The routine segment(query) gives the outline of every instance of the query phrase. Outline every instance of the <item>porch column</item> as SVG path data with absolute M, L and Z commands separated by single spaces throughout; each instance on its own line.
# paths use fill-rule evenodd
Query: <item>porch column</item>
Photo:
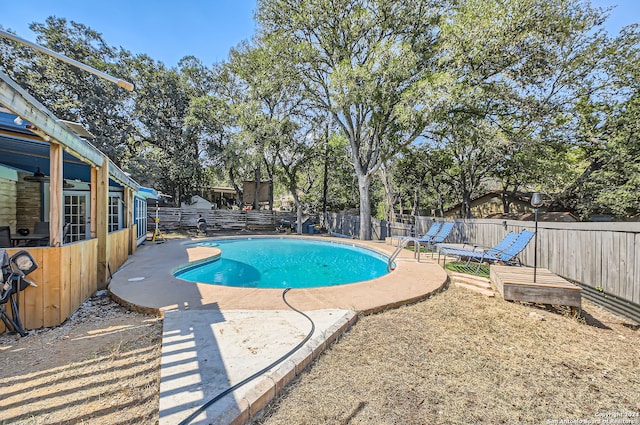
M 63 181 L 63 150 L 61 145 L 52 142 L 50 145 L 50 182 L 49 186 L 50 194 L 49 223 L 49 235 L 51 247 L 59 247 L 63 244 L 62 237 L 62 230 L 64 223 Z
M 97 169 L 96 178 L 96 208 L 95 215 L 92 221 L 95 225 L 97 241 L 97 290 L 106 289 L 107 285 L 108 269 L 108 212 L 109 176 L 109 160 L 104 156 L 102 166 Z
M 88 223 L 90 228 L 90 237 L 93 239 L 97 238 L 96 227 L 96 223 L 95 219 L 97 216 L 96 212 L 97 210 L 97 196 L 98 174 L 98 168 L 92 166 L 90 171 L 90 222 Z
M 124 186 L 124 203 L 125 201 L 124 210 L 124 227 L 128 229 L 129 235 L 129 247 L 128 252 L 130 255 L 134 253 L 137 243 L 137 232 L 135 228 L 134 206 L 134 191 L 130 187 Z

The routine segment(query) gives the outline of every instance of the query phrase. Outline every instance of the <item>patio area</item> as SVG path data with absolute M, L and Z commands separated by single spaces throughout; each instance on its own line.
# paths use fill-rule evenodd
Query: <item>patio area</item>
M 217 248 L 197 246 L 192 243 L 206 239 L 170 239 L 159 244 L 149 242 L 143 246 L 113 276 L 109 288 L 112 297 L 128 307 L 138 311 L 164 315 L 160 399 L 160 424 L 175 424 L 193 414 L 193 424 L 203 420 L 213 423 L 242 423 L 262 408 L 327 347 L 355 323 L 359 314 L 374 313 L 427 298 L 442 288 L 448 279 L 445 271 L 425 255 L 419 263 L 407 249 L 398 256 L 395 271 L 374 280 L 340 286 L 291 290 L 286 296 L 286 301 L 309 316 L 316 328 L 310 333 L 310 321 L 286 306 L 282 289 L 237 288 L 188 282 L 173 277 L 171 270 L 183 264 L 216 255 Z M 389 256 L 394 248 L 379 242 L 366 242 L 336 238 L 305 236 L 305 238 L 360 245 Z M 256 379 L 237 389 L 206 408 L 201 407 L 218 394 L 264 367 L 270 369 Z M 277 366 L 268 367 L 308 334 L 309 339 L 303 347 Z

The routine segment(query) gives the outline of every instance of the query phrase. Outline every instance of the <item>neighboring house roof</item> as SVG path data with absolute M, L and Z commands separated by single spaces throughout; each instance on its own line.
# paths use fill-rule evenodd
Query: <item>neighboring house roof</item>
M 208 189 L 212 191 L 213 192 L 220 193 L 235 194 L 237 193 L 236 189 L 235 189 L 231 187 L 213 187 Z
M 502 192 L 499 190 L 491 190 L 493 191 L 488 191 L 476 197 L 471 199 L 471 202 L 478 202 L 483 198 L 487 198 L 502 197 Z M 516 192 L 510 199 L 526 203 L 530 203 L 533 192 Z M 462 206 L 462 202 L 459 203 L 444 210 L 448 212 L 459 210 Z M 547 207 L 552 202 L 549 200 L 544 200 L 544 206 Z
M 160 196 L 159 192 L 152 188 L 144 187 L 140 187 L 138 192 L 138 196 L 145 199 L 158 199 Z
M 575 222 L 579 221 L 574 215 L 569 212 L 538 212 L 538 221 L 553 222 Z M 535 221 L 535 214 L 530 212 L 522 214 L 502 213 L 490 214 L 485 218 L 496 219 L 502 219 L 524 221 Z
M 195 196 L 192 196 L 189 202 L 183 202 L 181 206 L 187 208 L 200 208 L 211 209 L 212 205 L 212 203 L 205 199 L 197 195 L 193 195 Z

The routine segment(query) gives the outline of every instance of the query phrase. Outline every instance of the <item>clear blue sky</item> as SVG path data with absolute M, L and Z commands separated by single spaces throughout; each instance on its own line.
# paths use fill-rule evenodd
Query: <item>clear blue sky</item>
M 28 29 L 30 22 L 44 23 L 47 17 L 54 16 L 83 24 L 100 33 L 109 46 L 121 46 L 135 54 L 145 53 L 168 66 L 175 66 L 182 57 L 193 54 L 208 66 L 226 59 L 231 48 L 252 37 L 255 31 L 253 16 L 256 6 L 255 0 L 85 0 L 0 0 L 0 25 L 5 29 L 10 29 L 22 38 L 35 42 L 35 34 Z
M 237 46 L 241 41 L 250 39 L 256 30 L 253 16 L 256 6 L 256 0 L 150 0 L 0 0 L 0 26 L 14 31 L 21 37 L 35 42 L 35 35 L 27 27 L 32 22 L 43 23 L 48 16 L 54 16 L 83 24 L 102 34 L 108 45 L 122 47 L 136 54 L 145 53 L 169 66 L 176 66 L 180 58 L 191 54 L 202 60 L 206 66 L 226 59 L 231 48 Z M 604 7 L 619 5 L 611 14 L 607 27 L 609 32 L 616 33 L 625 25 L 640 22 L 640 0 L 592 0 L 593 6 Z

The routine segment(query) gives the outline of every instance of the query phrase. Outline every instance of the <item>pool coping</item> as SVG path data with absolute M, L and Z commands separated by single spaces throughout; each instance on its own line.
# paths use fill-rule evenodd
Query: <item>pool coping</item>
M 244 309 L 271 310 L 283 309 L 284 305 L 281 299 L 282 289 L 239 288 L 190 282 L 177 278 L 171 274 L 173 270 L 190 262 L 204 259 L 215 254 L 216 249 L 211 247 L 192 246 L 197 242 L 235 238 L 239 236 L 223 236 L 225 237 L 170 239 L 160 244 L 148 243 L 142 246 L 113 276 L 109 285 L 109 292 L 120 303 L 136 311 L 162 315 L 164 311 L 175 309 L 201 309 L 240 310 Z M 438 290 L 446 283 L 447 274 L 429 254 L 423 254 L 420 262 L 415 260 L 411 251 L 403 250 L 397 258 L 395 270 L 384 276 L 367 281 L 329 287 L 294 289 L 289 292 L 288 298 L 293 305 L 302 310 L 311 310 L 336 308 L 352 310 L 359 313 L 369 314 L 425 299 Z M 379 241 L 348 240 L 333 237 L 289 235 L 245 235 L 241 237 L 264 238 L 293 238 L 314 239 L 364 247 L 389 257 L 396 248 Z

